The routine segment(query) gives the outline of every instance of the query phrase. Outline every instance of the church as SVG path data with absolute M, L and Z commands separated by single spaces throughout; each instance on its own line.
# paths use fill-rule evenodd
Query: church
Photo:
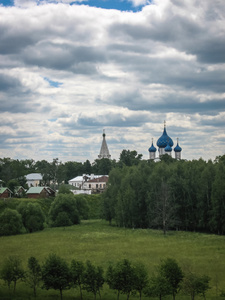
M 156 156 L 157 149 L 156 148 L 153 144 L 153 140 L 152 139 L 152 144 L 150 148 L 148 149 L 149 153 L 149 159 L 154 160 L 159 158 L 163 155 L 167 154 L 171 156 L 172 158 L 172 150 L 174 150 L 175 154 L 175 159 L 179 160 L 181 159 L 181 155 L 182 149 L 179 145 L 178 137 L 177 139 L 177 143 L 176 147 L 172 148 L 174 144 L 172 139 L 168 136 L 166 129 L 166 123 L 164 120 L 164 128 L 163 133 L 159 139 L 157 141 L 159 156 Z M 103 130 L 103 138 L 101 147 L 100 152 L 98 156 L 99 159 L 106 158 L 111 159 L 111 155 L 110 155 L 106 140 L 106 137 L 105 130 Z
M 166 123 L 164 120 L 164 129 L 163 133 L 159 139 L 157 141 L 158 150 L 159 154 L 159 158 L 163 155 L 167 154 L 171 156 L 172 156 L 172 148 L 174 144 L 172 139 L 168 136 L 166 129 Z M 157 148 L 153 145 L 153 140 L 150 148 L 148 149 L 149 153 L 149 159 L 151 159 L 153 160 L 157 158 L 156 155 Z M 181 159 L 181 153 L 182 149 L 179 145 L 178 138 L 176 147 L 174 147 L 175 157 L 175 159 Z

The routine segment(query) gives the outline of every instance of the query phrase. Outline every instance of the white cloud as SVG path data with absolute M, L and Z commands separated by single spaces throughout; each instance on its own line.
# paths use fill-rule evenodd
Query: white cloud
M 15 1 L 16 7 L 0 7 L 0 102 L 1 110 L 0 145 L 0 156 L 10 156 L 16 158 L 50 159 L 57 157 L 62 160 L 93 161 L 99 153 L 103 128 L 106 129 L 108 145 L 113 158 L 118 158 L 123 148 L 135 149 L 147 159 L 152 136 L 155 142 L 162 132 L 164 119 L 167 119 L 168 133 L 174 140 L 179 136 L 184 158 L 197 158 L 201 156 L 207 159 L 223 154 L 224 135 L 223 130 L 224 126 L 225 96 L 224 84 L 225 76 L 225 57 L 224 52 L 225 30 L 224 5 L 222 1 L 216 1 L 212 7 L 210 0 L 197 2 L 193 0 L 184 1 L 172 0 L 161 1 L 157 0 L 146 6 L 138 13 L 101 9 L 84 5 L 68 5 L 70 1 L 57 1 L 59 4 L 40 2 Z M 210 129 L 210 143 L 205 153 L 202 146 L 198 149 L 198 137 L 202 145 L 207 143 Z M 134 5 L 149 4 L 144 1 L 133 1 Z M 61 83 L 55 88 L 51 82 Z M 193 148 L 199 150 L 193 153 Z

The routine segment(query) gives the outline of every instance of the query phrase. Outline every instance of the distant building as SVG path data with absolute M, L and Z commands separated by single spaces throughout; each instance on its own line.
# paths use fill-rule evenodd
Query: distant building
M 73 193 L 78 194 L 83 193 L 87 194 L 96 193 L 101 193 L 106 187 L 106 185 L 108 181 L 108 175 L 97 175 L 91 174 L 92 175 L 85 174 L 81 175 L 83 176 L 78 176 L 70 180 L 69 179 L 69 184 L 79 189 L 79 191 L 73 190 L 72 191 Z
M 101 147 L 100 152 L 100 154 L 98 156 L 99 159 L 106 158 L 110 159 L 111 157 L 110 153 L 109 152 L 108 146 L 107 145 L 106 140 L 105 136 L 106 138 L 105 130 L 103 130 L 103 138 Z
M 16 197 L 21 197 L 25 195 L 26 191 L 22 186 L 16 186 L 14 190 L 14 193 Z
M 170 156 L 172 156 L 172 148 L 174 144 L 172 139 L 168 136 L 166 129 L 166 122 L 164 122 L 164 130 L 162 135 L 157 141 L 158 150 L 159 154 L 159 158 L 163 155 L 167 154 Z M 153 144 L 153 140 L 152 139 L 152 144 L 150 148 L 148 149 L 149 153 L 149 159 L 156 159 L 156 153 L 157 149 L 156 148 Z M 181 159 L 181 153 L 182 149 L 179 145 L 178 138 L 177 140 L 177 144 L 175 148 L 174 149 L 175 155 L 175 159 Z
M 108 181 L 109 177 L 104 175 L 97 178 L 91 179 L 87 181 L 83 184 L 83 189 L 86 190 L 91 190 L 91 193 L 99 193 L 103 192 L 106 188 L 106 185 Z
M 40 186 L 38 187 L 30 187 L 26 194 L 27 194 L 28 199 L 29 198 L 36 198 L 34 199 L 41 198 L 47 198 L 52 196 L 53 198 L 55 195 L 55 191 L 49 187 L 42 187 L 44 186 L 40 187 Z
M 25 176 L 26 178 L 27 183 L 28 187 L 36 187 L 41 185 L 43 178 L 41 174 L 39 173 L 32 173 L 30 174 L 29 174 Z
M 5 187 L 1 187 L 0 190 L 0 198 L 11 198 L 13 193 L 9 188 Z

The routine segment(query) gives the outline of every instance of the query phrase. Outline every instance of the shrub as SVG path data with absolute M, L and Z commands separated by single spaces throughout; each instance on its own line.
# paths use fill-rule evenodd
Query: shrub
M 0 235 L 10 235 L 19 234 L 21 230 L 23 225 L 22 222 L 22 218 L 18 211 L 12 209 L 6 208 L 0 216 Z

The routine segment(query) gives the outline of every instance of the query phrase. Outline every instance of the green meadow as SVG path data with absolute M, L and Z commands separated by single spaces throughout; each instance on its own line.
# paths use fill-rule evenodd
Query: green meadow
M 86 221 L 82 221 L 80 225 L 70 226 L 72 227 L 48 228 L 36 233 L 5 237 L 0 237 L 0 268 L 5 258 L 11 255 L 16 255 L 22 259 L 24 268 L 26 268 L 28 257 L 35 256 L 42 264 L 49 253 L 55 253 L 63 258 L 69 263 L 74 259 L 85 261 L 88 260 L 97 265 L 101 265 L 105 271 L 110 262 L 116 262 L 124 258 L 131 260 L 131 262 L 142 262 L 148 269 L 149 277 L 154 272 L 161 259 L 169 257 L 175 258 L 183 269 L 190 268 L 200 275 L 207 275 L 211 277 L 210 284 L 211 289 L 206 294 L 206 299 L 225 299 L 219 296 L 222 290 L 225 290 L 225 236 L 219 236 L 211 234 L 197 233 L 174 231 L 170 231 L 164 236 L 162 231 L 146 229 L 132 229 L 120 228 L 113 226 L 109 226 L 107 222 L 100 220 L 90 220 Z M 0 281 L 0 299 L 34 299 L 32 295 L 32 290 L 22 282 L 18 282 L 16 293 L 15 295 L 5 286 L 3 281 Z M 58 291 L 51 290 L 47 291 L 39 288 L 37 294 L 37 299 L 60 299 Z M 102 294 L 102 300 L 109 300 L 116 299 L 116 294 L 105 284 Z M 63 299 L 79 299 L 79 291 L 72 289 L 63 293 Z M 94 299 L 94 295 L 84 292 L 84 299 Z M 177 299 L 188 299 L 191 298 L 179 293 Z M 137 295 L 132 295 L 129 299 L 139 299 Z M 126 296 L 121 295 L 120 300 L 126 299 Z M 172 296 L 166 298 L 172 300 Z

